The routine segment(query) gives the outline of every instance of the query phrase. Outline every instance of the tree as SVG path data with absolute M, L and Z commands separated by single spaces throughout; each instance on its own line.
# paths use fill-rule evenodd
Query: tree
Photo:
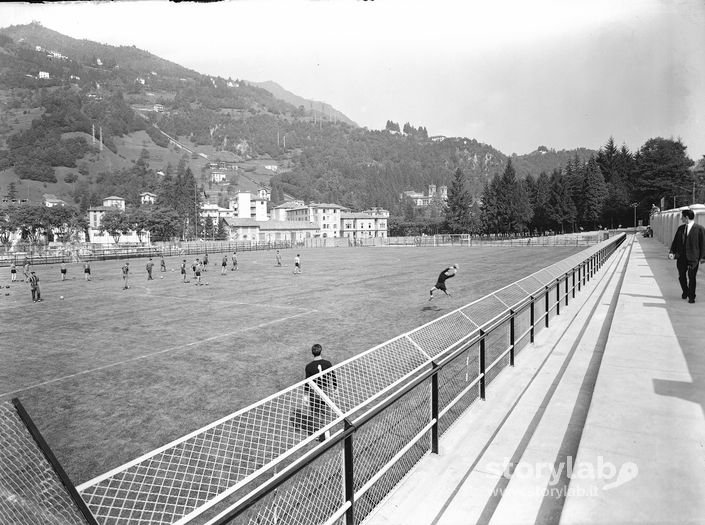
M 139 208 L 131 208 L 127 210 L 125 219 L 129 230 L 134 230 L 138 237 L 139 242 L 142 243 L 145 235 L 149 230 L 149 212 L 141 207 Z
M 537 179 L 535 187 L 533 215 L 533 226 L 540 231 L 544 231 L 549 228 L 551 220 L 549 216 L 549 204 L 551 196 L 551 181 L 546 172 L 541 172 Z
M 100 233 L 108 232 L 111 236 L 117 245 L 121 236 L 130 230 L 129 223 L 125 214 L 119 209 L 115 208 L 114 210 L 107 210 L 102 217 L 100 227 Z
M 548 216 L 553 224 L 563 233 L 565 232 L 565 222 L 572 223 L 576 219 L 577 212 L 564 177 L 558 169 L 552 173 L 551 180 L 551 192 L 547 208 Z
M 7 198 L 11 201 L 17 198 L 17 193 L 16 186 L 15 182 L 11 182 L 8 187 Z
M 666 198 L 666 202 L 674 201 L 674 206 L 678 206 L 678 197 L 680 197 L 680 203 L 685 204 L 691 200 L 693 183 L 693 176 L 689 169 L 694 164 L 692 160 L 686 156 L 686 148 L 680 140 L 664 139 L 659 137 L 650 139 L 641 147 L 635 159 L 636 187 L 633 199 L 648 209 L 652 203 L 658 203 L 662 197 Z
M 46 216 L 48 208 L 42 205 L 29 205 L 25 204 L 11 208 L 10 219 L 10 224 L 13 230 L 20 230 L 23 239 L 28 240 L 33 243 L 37 243 L 44 229 L 46 222 Z
M 151 234 L 151 239 L 155 241 L 165 241 L 170 240 L 176 237 L 181 233 L 182 223 L 177 213 L 172 209 L 165 207 L 158 207 L 150 212 L 147 219 L 147 228 Z
M 595 159 L 590 159 L 585 168 L 582 196 L 583 203 L 581 220 L 587 225 L 591 225 L 594 230 L 599 221 L 600 217 L 602 213 L 604 204 L 608 197 L 608 189 L 601 172 Z
M 446 216 L 446 222 L 448 230 L 452 233 L 465 233 L 469 231 L 471 222 L 470 209 L 472 202 L 471 196 L 466 188 L 465 179 L 464 175 L 461 169 L 457 167 L 448 192 L 448 196 Z
M 499 231 L 503 233 L 520 232 L 525 230 L 530 219 L 531 219 L 532 213 L 528 195 L 522 182 L 517 180 L 515 171 L 510 158 L 502 175 L 499 179 L 499 183 L 495 193 L 497 216 L 497 223 L 499 227 Z

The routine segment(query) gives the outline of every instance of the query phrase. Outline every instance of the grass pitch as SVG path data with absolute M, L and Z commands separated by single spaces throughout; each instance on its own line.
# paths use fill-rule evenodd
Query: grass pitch
M 197 287 L 187 263 L 189 283 L 184 285 L 179 271 L 180 257 L 167 258 L 167 273 L 160 272 L 157 259 L 151 282 L 146 279 L 145 259 L 131 260 L 130 290 L 122 290 L 121 261 L 92 262 L 93 281 L 85 282 L 81 265 L 69 264 L 67 281 L 61 282 L 58 265 L 34 267 L 41 282 L 43 303 L 32 303 L 28 284 L 10 282 L 9 268 L 1 269 L 0 284 L 11 286 L 0 291 L 0 320 L 3 341 L 0 347 L 0 401 L 19 396 L 75 485 L 88 480 L 301 380 L 313 343 L 322 343 L 325 357 L 337 363 L 417 327 L 583 249 L 575 247 L 495 247 L 377 248 L 282 249 L 285 267 L 277 267 L 273 250 L 238 253 L 239 270 L 220 275 L 221 254 L 209 254 L 210 266 Z M 434 302 L 428 303 L 429 291 L 441 270 L 454 263 L 461 265 L 458 275 L 446 283 L 452 298 L 435 292 Z M 303 274 L 293 275 L 293 257 L 300 252 Z

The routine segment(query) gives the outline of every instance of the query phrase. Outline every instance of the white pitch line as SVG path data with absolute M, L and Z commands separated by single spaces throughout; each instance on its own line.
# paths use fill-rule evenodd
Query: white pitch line
M 132 362 L 156 356 L 162 354 L 198 345 L 207 342 L 234 335 L 235 334 L 257 329 L 305 315 L 316 312 L 318 310 L 312 309 L 300 313 L 270 321 L 246 328 L 181 345 L 165 349 L 155 352 L 135 357 L 115 363 L 79 372 L 65 376 L 38 383 L 12 391 L 0 394 L 0 397 L 8 396 L 32 389 L 71 379 L 80 376 L 100 371 Z

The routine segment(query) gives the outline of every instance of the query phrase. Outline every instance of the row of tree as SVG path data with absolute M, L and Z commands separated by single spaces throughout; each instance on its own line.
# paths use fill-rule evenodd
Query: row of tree
M 449 191 L 443 230 L 452 233 L 481 233 L 514 234 L 552 230 L 562 232 L 628 225 L 633 213 L 645 221 L 652 206 L 660 202 L 662 198 L 673 198 L 674 203 L 687 192 L 683 204 L 693 203 L 703 192 L 702 174 L 689 169 L 694 163 L 685 154 L 685 146 L 678 140 L 658 138 L 651 139 L 633 155 L 624 147 L 617 149 L 611 137 L 597 155 L 582 163 L 577 158 L 549 174 L 542 172 L 536 179 L 530 175 L 523 180 L 518 178 L 510 158 L 501 176 L 497 175 L 485 184 L 479 204 L 475 202 L 467 189 L 463 172 L 457 169 Z

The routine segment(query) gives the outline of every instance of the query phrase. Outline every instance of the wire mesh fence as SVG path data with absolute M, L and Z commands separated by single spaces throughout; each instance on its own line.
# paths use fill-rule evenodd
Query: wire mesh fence
M 359 523 L 437 442 L 438 436 L 444 433 L 512 360 L 560 311 L 560 306 L 595 272 L 624 239 L 624 235 L 594 246 L 414 330 L 389 341 L 99 477 L 77 488 L 100 523 L 163 524 L 269 523 L 274 524 L 327 523 Z
M 0 403 L 0 524 L 70 525 L 79 525 L 89 523 L 78 508 L 60 477 L 38 444 L 20 415 L 16 406 L 11 401 Z

